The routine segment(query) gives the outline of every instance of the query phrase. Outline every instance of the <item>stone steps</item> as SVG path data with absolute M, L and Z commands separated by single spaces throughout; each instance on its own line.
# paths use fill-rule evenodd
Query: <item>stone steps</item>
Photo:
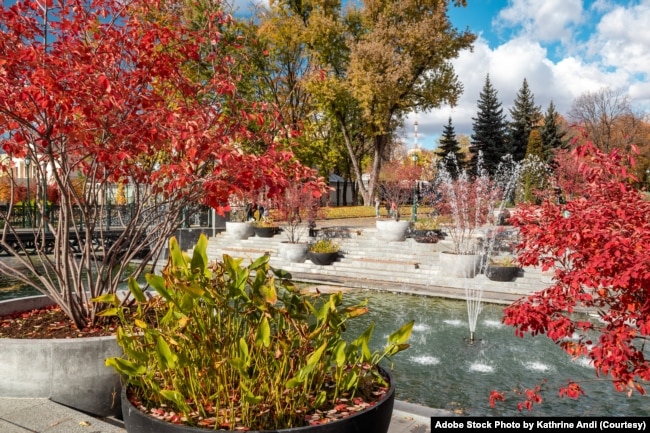
M 251 237 L 245 240 L 233 240 L 224 232 L 210 238 L 208 246 L 208 258 L 219 259 L 224 254 L 252 261 L 264 254 L 269 254 L 272 267 L 284 269 L 293 274 L 294 279 L 335 283 L 355 287 L 381 287 L 385 289 L 418 292 L 434 287 L 438 292 L 442 288 L 450 289 L 455 295 L 450 297 L 464 297 L 465 289 L 481 287 L 484 291 L 511 297 L 520 297 L 545 287 L 540 270 L 533 268 L 524 268 L 513 282 L 499 282 L 491 281 L 481 274 L 473 278 L 457 278 L 446 276 L 438 261 L 440 251 L 450 249 L 450 242 L 444 240 L 434 244 L 417 243 L 412 238 L 401 242 L 389 242 L 378 240 L 374 227 L 328 232 L 327 236 L 339 243 L 341 250 L 339 259 L 330 266 L 315 265 L 308 260 L 303 263 L 290 263 L 280 256 L 281 243 L 287 238 L 281 233 L 269 238 Z M 305 238 L 313 242 L 315 238 Z

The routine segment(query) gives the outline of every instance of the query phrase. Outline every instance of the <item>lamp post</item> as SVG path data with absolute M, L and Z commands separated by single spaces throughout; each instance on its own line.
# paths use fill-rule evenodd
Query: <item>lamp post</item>
M 48 220 L 47 216 L 48 216 L 47 193 L 47 161 L 44 166 L 43 177 L 43 206 L 42 219 L 44 230 L 44 232 L 48 232 Z
M 417 190 L 417 178 L 414 182 L 413 191 L 413 195 L 412 214 L 411 212 L 412 217 L 412 221 L 417 221 L 417 209 L 418 205 Z M 418 159 L 418 157 L 417 153 L 413 152 L 412 155 L 412 159 L 414 163 L 414 169 L 417 165 Z
M 31 164 L 31 158 L 28 156 L 26 156 L 24 161 L 26 169 L 27 189 L 27 204 L 28 208 L 27 213 L 27 224 L 28 228 L 32 227 L 31 215 L 32 211 L 31 207 L 30 188 L 30 180 L 31 174 L 29 169 Z

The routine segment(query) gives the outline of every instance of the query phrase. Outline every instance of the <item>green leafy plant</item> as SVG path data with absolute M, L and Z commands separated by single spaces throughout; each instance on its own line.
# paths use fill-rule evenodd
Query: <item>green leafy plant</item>
M 316 253 L 331 253 L 338 252 L 340 248 L 339 244 L 330 239 L 321 239 L 316 242 L 310 245 L 310 251 Z
M 414 227 L 417 230 L 436 230 L 440 228 L 440 224 L 437 218 L 420 218 L 419 220 L 415 222 Z
M 145 279 L 157 295 L 148 300 L 138 283 L 130 279 L 129 286 L 136 301 L 135 309 L 122 308 L 116 295 L 105 295 L 94 300 L 112 305 L 103 314 L 119 316 L 121 324 L 117 332 L 117 341 L 124 351 L 124 357 L 109 358 L 106 362 L 124 377 L 131 401 L 151 414 L 172 413 L 171 421 L 213 429 L 248 429 L 270 430 L 306 425 L 314 411 L 336 412 L 342 401 L 359 399 L 371 403 L 387 390 L 387 381 L 377 367 L 380 362 L 407 348 L 413 325 L 411 321 L 389 336 L 385 349 L 371 352 L 369 345 L 374 323 L 353 341 L 347 341 L 343 334 L 346 322 L 368 312 L 366 302 L 345 307 L 341 292 L 326 296 L 301 293 L 284 270 L 271 269 L 268 256 L 262 256 L 247 266 L 242 265 L 243 260 L 224 255 L 223 262 L 207 263 L 207 239 L 202 235 L 198 241 L 191 258 L 180 250 L 177 239 L 171 238 L 169 261 L 161 275 L 148 274 Z
M 515 261 L 515 257 L 509 255 L 505 255 L 503 256 L 499 256 L 491 257 L 490 260 L 490 265 L 501 266 L 507 267 L 518 266 Z
M 276 223 L 275 224 L 271 218 L 263 218 L 253 223 L 254 227 L 263 228 L 277 228 L 279 227 Z

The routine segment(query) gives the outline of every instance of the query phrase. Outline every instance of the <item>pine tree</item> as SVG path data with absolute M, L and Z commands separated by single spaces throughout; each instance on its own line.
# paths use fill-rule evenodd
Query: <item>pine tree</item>
M 441 158 L 440 164 L 449 172 L 453 180 L 457 178 L 459 172 L 463 170 L 464 166 L 464 157 L 461 151 L 460 144 L 456 137 L 455 130 L 452 124 L 452 120 L 450 116 L 447 125 L 444 126 L 442 135 L 439 141 L 439 149 L 435 154 Z
M 530 134 L 533 129 L 537 127 L 542 117 L 541 108 L 534 103 L 534 95 L 531 93 L 526 79 L 524 79 L 522 86 L 516 96 L 513 107 L 509 110 L 512 120 L 509 126 L 509 134 L 508 138 L 509 146 L 509 153 L 511 153 L 515 162 L 523 160 L 525 156 Z
M 564 130 L 563 130 L 559 121 L 559 114 L 555 111 L 555 107 L 552 101 L 551 101 L 544 117 L 544 123 L 540 130 L 540 134 L 542 145 L 542 160 L 551 165 L 554 158 L 555 150 L 568 147 L 568 141 L 562 138 L 568 133 Z
M 482 153 L 483 162 L 483 166 L 490 174 L 494 174 L 500 162 L 502 157 L 508 153 L 506 137 L 507 123 L 503 110 L 502 105 L 497 98 L 497 92 L 492 85 L 488 74 L 483 88 L 480 94 L 477 104 L 478 109 L 477 118 L 472 118 L 473 122 L 473 130 L 474 134 L 471 137 L 470 151 L 472 155 L 470 160 L 469 169 L 472 174 L 476 174 L 479 157 L 479 153 Z

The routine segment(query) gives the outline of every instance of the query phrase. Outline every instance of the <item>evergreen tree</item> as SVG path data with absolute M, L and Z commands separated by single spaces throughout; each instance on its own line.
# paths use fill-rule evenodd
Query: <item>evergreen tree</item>
M 559 121 L 559 114 L 555 111 L 555 107 L 552 101 L 551 101 L 544 117 L 544 123 L 540 130 L 540 135 L 542 146 L 542 160 L 551 165 L 554 158 L 555 150 L 568 147 L 568 141 L 562 138 L 567 134 L 566 130 L 563 130 Z
M 507 124 L 501 103 L 497 97 L 497 92 L 492 85 L 488 74 L 483 88 L 480 94 L 477 104 L 478 110 L 477 117 L 473 119 L 473 134 L 471 137 L 470 152 L 472 154 L 468 169 L 472 174 L 476 174 L 479 157 L 479 153 L 482 153 L 483 163 L 483 167 L 487 170 L 489 174 L 494 174 L 500 162 L 502 157 L 508 153 L 506 137 Z
M 537 127 L 542 117 L 540 106 L 535 106 L 534 97 L 530 90 L 526 79 L 524 79 L 522 86 L 516 96 L 513 107 L 509 110 L 512 120 L 509 126 L 509 153 L 511 153 L 515 162 L 523 160 L 526 154 L 526 150 L 530 134 L 533 129 Z
M 452 120 L 450 116 L 447 125 L 444 126 L 442 135 L 439 141 L 439 149 L 435 154 L 441 158 L 439 164 L 442 166 L 449 172 L 453 179 L 457 178 L 459 172 L 463 170 L 464 166 L 464 157 L 461 151 L 460 144 L 456 137 L 455 130 L 452 124 Z

